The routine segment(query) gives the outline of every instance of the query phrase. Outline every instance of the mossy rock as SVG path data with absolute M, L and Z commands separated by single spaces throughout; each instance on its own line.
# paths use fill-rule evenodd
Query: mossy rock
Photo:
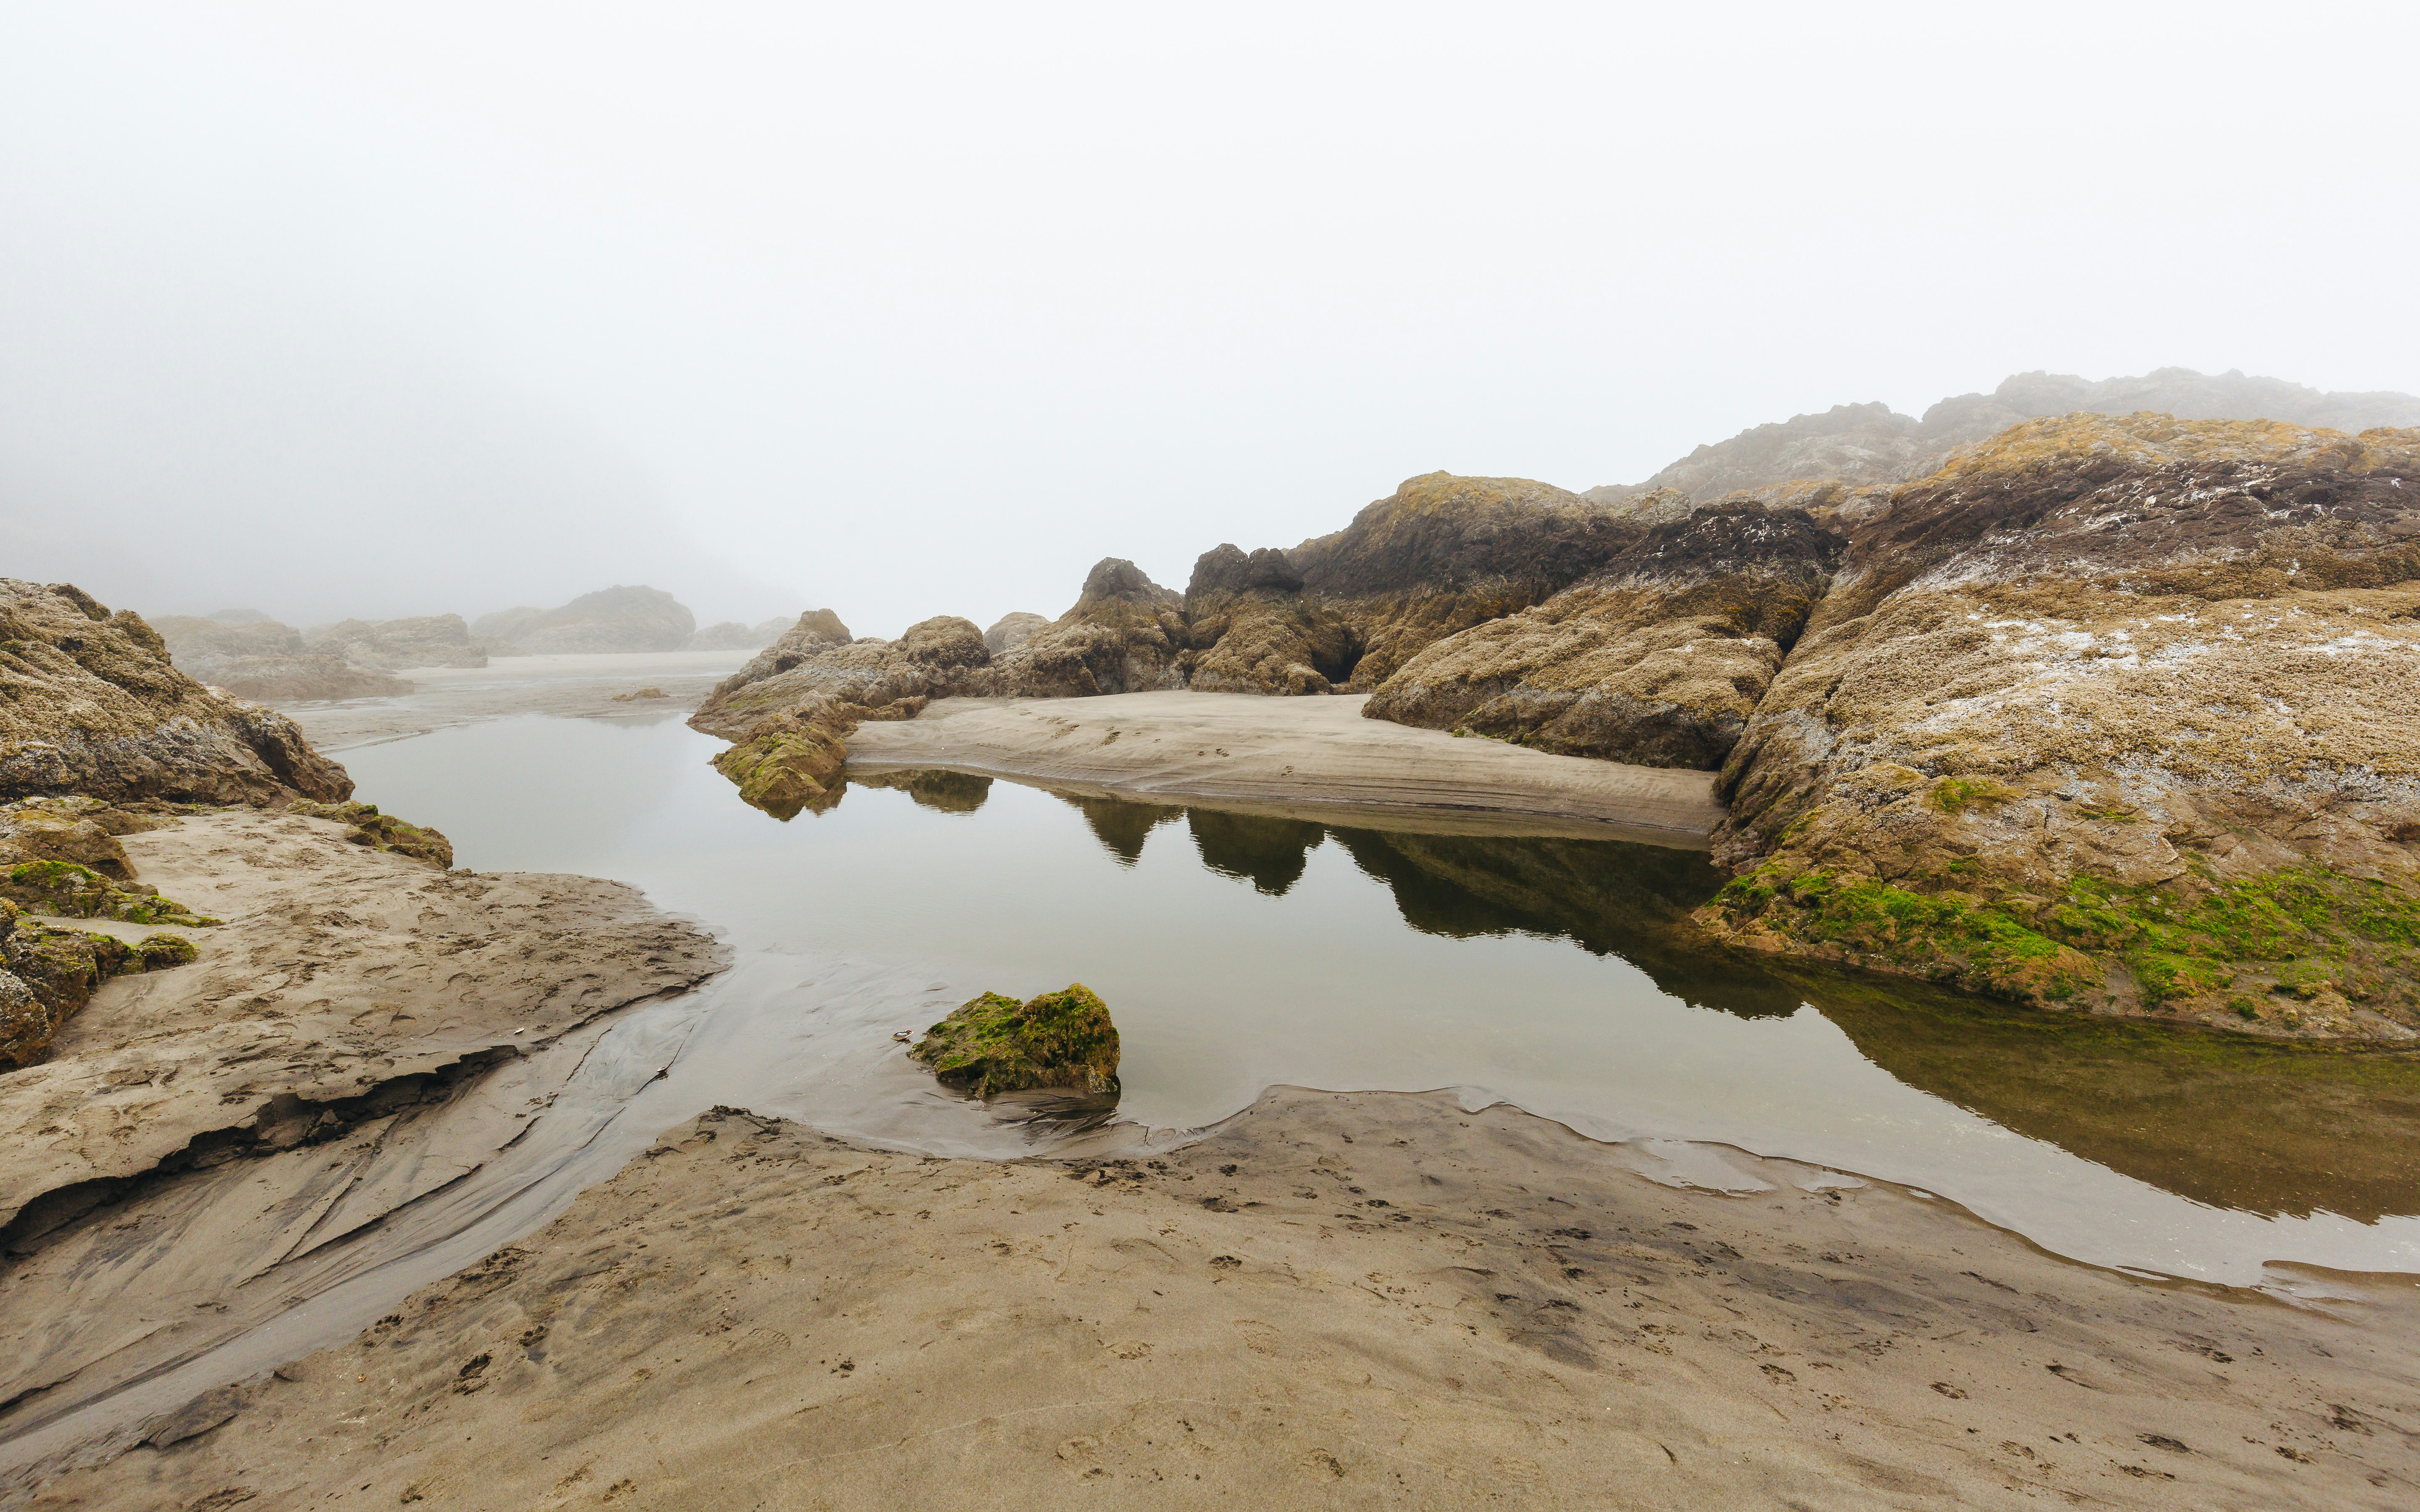
M 1119 1035 L 1102 1000 L 1080 983 L 1022 1002 L 998 993 L 983 993 L 931 1027 L 908 1054 L 930 1068 L 940 1081 L 984 1096 L 1039 1088 L 1071 1088 L 1111 1096 L 1118 1094 Z
M 134 969 L 149 972 L 190 964 L 197 958 L 198 949 L 192 941 L 180 935 L 162 932 L 147 935 L 133 947 Z
M 0 872 L 0 896 L 35 911 L 78 918 L 111 918 L 132 923 L 205 927 L 218 924 L 218 919 L 201 916 L 168 898 L 123 886 L 85 866 L 67 861 L 45 860 L 22 863 Z
M 767 734 L 732 747 L 713 759 L 716 769 L 738 786 L 741 799 L 785 822 L 803 810 L 823 811 L 837 804 L 846 786 L 841 775 L 845 762 L 845 748 L 840 738 L 817 727 L 810 727 Z
M 420 860 L 442 870 L 453 867 L 453 852 L 450 841 L 440 832 L 382 814 L 376 805 L 354 802 L 332 803 L 299 801 L 289 806 L 288 812 L 338 821 L 354 826 L 347 838 L 351 843 Z

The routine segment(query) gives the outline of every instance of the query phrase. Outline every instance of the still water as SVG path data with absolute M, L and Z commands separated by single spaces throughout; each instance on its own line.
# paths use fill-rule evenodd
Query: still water
M 2420 1057 L 2282 1048 L 2221 1036 L 1993 1008 L 1897 983 L 1768 968 L 1692 945 L 1681 921 L 1721 880 L 1700 855 L 1609 841 L 1419 833 L 1088 798 L 945 773 L 875 778 L 829 812 L 782 824 L 743 805 L 706 762 L 721 746 L 681 726 L 524 717 L 346 752 L 362 798 L 447 832 L 468 868 L 574 872 L 623 879 L 724 933 L 739 959 L 676 1070 L 685 1093 L 944 1151 L 965 1144 L 891 1039 L 986 988 L 1022 996 L 1080 980 L 1111 1005 L 1124 1045 L 1122 1118 L 1159 1130 L 1197 1129 L 1236 1112 L 1275 1083 L 1335 1089 L 1457 1089 L 1471 1105 L 1500 1099 L 1633 1151 L 1675 1180 L 1748 1186 L 1719 1156 L 1722 1145 L 1916 1186 L 2076 1259 L 2200 1279 L 2308 1289 L 2306 1268 L 2420 1272 Z

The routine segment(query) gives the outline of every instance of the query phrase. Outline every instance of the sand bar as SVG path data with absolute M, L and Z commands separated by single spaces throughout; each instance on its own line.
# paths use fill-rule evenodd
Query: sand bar
M 1102 1507 L 2400 1507 L 2414 1492 L 2411 1287 L 2349 1281 L 2323 1310 L 2217 1289 L 2152 1284 L 2055 1259 L 1937 1199 L 1700 1146 L 1729 1164 L 1728 1192 L 1650 1180 L 1636 1156 L 1503 1106 L 1468 1113 L 1450 1096 L 1278 1091 L 1195 1144 L 1148 1160 L 985 1162 L 862 1149 L 783 1122 L 721 1110 L 677 1129 L 547 1227 L 405 1304 L 360 1338 L 159 1420 L 149 1446 L 52 1483 L 41 1504 L 95 1508 L 346 1505 L 849 1508 Z
M 940 766 L 1102 795 L 1161 800 L 1204 799 L 1228 807 L 1264 805 L 1300 815 L 1328 810 L 1339 819 L 1465 816 L 1519 820 L 1535 832 L 1642 840 L 1668 845 L 1701 846 L 1724 811 L 1714 795 L 1714 773 L 1636 766 L 1559 755 L 1362 717 L 1360 696 L 1282 698 L 1185 692 L 1156 692 L 1079 699 L 939 700 L 913 721 L 862 724 L 849 739 L 851 770 Z

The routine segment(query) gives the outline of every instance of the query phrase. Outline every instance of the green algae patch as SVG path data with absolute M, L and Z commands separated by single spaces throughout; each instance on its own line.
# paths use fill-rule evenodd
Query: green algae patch
M 1102 999 L 1079 983 L 1021 1002 L 1003 995 L 985 992 L 933 1026 L 908 1054 L 932 1069 L 939 1080 L 984 1096 L 1039 1088 L 1071 1088 L 1112 1095 L 1118 1093 L 1119 1036 Z
M 21 863 L 0 873 L 0 897 L 31 910 L 66 918 L 108 918 L 143 925 L 165 924 L 205 928 L 220 921 L 199 915 L 167 898 L 120 884 L 77 862 L 44 860 Z
M 453 866 L 453 850 L 449 840 L 440 832 L 381 813 L 376 805 L 354 802 L 328 803 L 299 801 L 289 806 L 287 812 L 336 821 L 353 826 L 346 839 L 352 844 L 407 856 L 446 871 Z
M 2237 1022 L 2293 1032 L 2346 1033 L 2355 1006 L 2407 1018 L 2420 1006 L 2420 899 L 2392 884 L 2316 866 L 2285 868 L 2223 882 L 2202 870 L 2162 884 L 2129 885 L 2086 874 L 2068 878 L 2051 901 L 2011 893 L 1992 899 L 1950 888 L 1927 893 L 1822 871 L 1795 874 L 1772 864 L 1729 882 L 1699 917 L 1715 933 L 1752 949 L 1792 952 L 1942 982 L 1967 991 L 2038 1004 L 2133 1000 L 2152 1011 L 2230 1015 Z
M 1957 778 L 1943 778 L 1933 785 L 1927 796 L 1933 808 L 1946 814 L 1962 814 L 1976 807 L 1995 808 L 2017 797 L 2016 791 L 2002 783 L 1989 779 Z
M 1727 883 L 1708 909 L 1735 939 L 1743 928 L 1816 957 L 1924 978 L 1969 990 L 2030 1002 L 2062 1002 L 2101 986 L 2102 973 L 2087 956 L 2038 932 L 2010 912 L 1962 892 L 1916 893 L 1869 878 L 1850 878 L 1821 871 L 1790 877 L 1769 868 Z

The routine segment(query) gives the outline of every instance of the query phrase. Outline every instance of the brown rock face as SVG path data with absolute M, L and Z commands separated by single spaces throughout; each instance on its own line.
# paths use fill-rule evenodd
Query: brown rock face
M 1439 472 L 1406 480 L 1393 495 L 1366 506 L 1343 532 L 1304 543 L 1290 554 L 1310 594 L 1350 625 L 1363 644 L 1349 683 L 1357 692 L 1374 687 L 1427 645 L 1476 625 L 1528 607 L 1594 573 L 1637 541 L 1640 528 L 1621 510 L 1545 484 L 1522 479 L 1468 478 Z
M 1731 811 L 1716 853 L 1743 872 L 1704 918 L 1741 944 L 1857 961 L 2010 995 L 2171 1012 L 2273 1033 L 2404 1038 L 2420 1026 L 2420 432 L 2372 429 L 2357 437 L 2265 423 L 2188 422 L 2147 414 L 2033 421 L 1965 453 L 1856 525 L 1844 564 L 1724 770 Z
M 959 691 L 997 696 L 1074 697 L 1185 687 L 1187 682 L 1192 637 L 1184 618 L 1182 596 L 1156 583 L 1130 562 L 1114 558 L 1102 560 L 1091 570 L 1078 603 L 1047 628 L 1038 629 L 1000 656 L 984 676 L 968 679 Z
M 1546 750 L 1652 765 L 1711 769 L 1721 766 L 1802 628 L 1843 542 L 1800 510 L 1772 510 L 1743 501 L 1690 511 L 1657 524 L 1597 575 L 1532 608 L 1473 627 L 1428 646 L 1377 687 L 1363 710 L 1368 717 L 1511 741 Z
M 1190 686 L 1197 690 L 1276 694 L 1326 693 L 1350 676 L 1359 655 L 1359 639 L 1349 623 L 1305 596 L 1303 579 L 1285 552 L 1265 548 L 1248 554 L 1227 543 L 1199 558 L 1186 597 L 1186 613 L 1198 652 L 1192 663 Z
M 340 766 L 315 752 L 292 722 L 268 709 L 212 691 L 171 665 L 166 646 L 147 623 L 131 611 L 111 612 L 78 589 L 0 579 L 0 799 L 39 795 L 81 794 L 107 799 L 161 798 L 190 801 L 266 803 L 298 795 L 331 801 L 349 797 L 352 784 Z

